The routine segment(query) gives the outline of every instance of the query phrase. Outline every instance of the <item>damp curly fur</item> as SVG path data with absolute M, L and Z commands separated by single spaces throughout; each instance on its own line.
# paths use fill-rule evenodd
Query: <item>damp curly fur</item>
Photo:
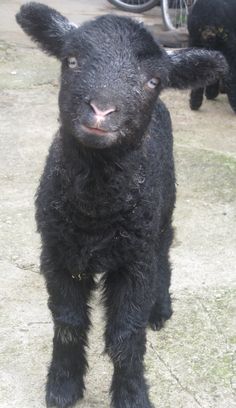
M 172 148 L 172 134 L 170 114 L 159 98 L 160 91 L 167 86 L 182 88 L 207 84 L 219 78 L 227 68 L 224 58 L 220 54 L 189 50 L 169 55 L 157 44 L 145 27 L 128 18 L 106 15 L 85 24 L 78 28 L 55 10 L 38 3 L 30 3 L 22 6 L 16 18 L 23 29 L 45 51 L 61 60 L 62 65 L 59 101 L 61 126 L 51 145 L 36 197 L 36 220 L 42 242 L 41 265 L 49 296 L 48 305 L 51 311 L 54 323 L 53 352 L 46 385 L 46 406 L 69 407 L 82 397 L 85 389 L 84 378 L 87 368 L 86 351 L 88 330 L 90 326 L 90 298 L 95 286 L 95 275 L 102 273 L 103 299 L 106 314 L 105 349 L 113 362 L 114 370 L 111 387 L 113 408 L 151 408 L 147 386 L 144 376 L 143 356 L 145 352 L 146 328 L 149 323 L 154 330 L 160 329 L 172 313 L 169 290 L 171 269 L 168 255 L 173 236 L 172 216 L 175 200 L 175 175 Z
M 223 83 L 218 81 L 215 83 L 205 88 L 199 88 L 195 89 L 191 92 L 190 105 L 193 110 L 199 109 L 203 100 L 204 90 L 207 99 L 215 99 L 221 90 L 226 93 L 230 104 L 236 114 L 236 4 L 235 0 L 197 0 L 190 13 L 188 18 L 189 44 L 192 47 L 197 47 L 220 51 L 225 57 L 229 65 L 229 74 Z

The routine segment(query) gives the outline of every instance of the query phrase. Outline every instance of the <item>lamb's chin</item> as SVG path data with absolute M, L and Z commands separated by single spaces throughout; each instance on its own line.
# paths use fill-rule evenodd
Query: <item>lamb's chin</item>
M 86 127 L 82 126 L 75 132 L 75 136 L 79 143 L 80 143 L 89 148 L 101 149 L 105 149 L 117 144 L 118 140 L 118 133 L 116 132 L 105 132 L 100 131 L 100 132 L 95 129 L 93 130 L 92 128 L 88 129 Z

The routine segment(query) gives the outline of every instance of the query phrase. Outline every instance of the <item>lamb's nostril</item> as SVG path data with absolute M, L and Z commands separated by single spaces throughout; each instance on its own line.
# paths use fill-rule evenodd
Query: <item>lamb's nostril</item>
M 90 105 L 92 108 L 95 114 L 100 117 L 104 117 L 115 111 L 116 111 L 116 107 L 112 106 L 105 110 L 102 110 L 97 107 L 93 101 L 90 101 Z

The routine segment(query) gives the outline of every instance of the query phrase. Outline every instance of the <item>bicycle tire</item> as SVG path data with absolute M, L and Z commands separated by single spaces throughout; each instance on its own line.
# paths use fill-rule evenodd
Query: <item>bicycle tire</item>
M 181 27 L 187 27 L 187 21 L 188 11 L 190 7 L 194 4 L 196 0 L 162 0 L 161 4 L 162 16 L 164 24 L 167 30 L 171 31 L 175 31 L 177 29 Z M 178 14 L 177 12 L 178 9 Z
M 160 5 L 160 0 L 136 0 L 136 3 L 139 3 L 134 5 L 135 1 L 133 0 L 123 0 L 125 1 L 119 0 L 108 0 L 108 2 L 120 9 L 124 11 L 132 12 L 137 13 L 141 13 L 149 10 L 158 5 Z

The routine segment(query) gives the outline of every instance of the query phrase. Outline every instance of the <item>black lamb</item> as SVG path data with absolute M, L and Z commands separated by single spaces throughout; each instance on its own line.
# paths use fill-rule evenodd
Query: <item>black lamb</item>
M 209 50 L 216 50 L 222 52 L 226 59 L 230 68 L 228 77 L 224 82 L 220 84 L 219 81 L 206 87 L 205 92 L 207 99 L 215 99 L 221 90 L 227 93 L 228 99 L 231 106 L 236 114 L 236 0 L 197 0 L 190 13 L 188 18 L 189 44 L 192 47 L 198 47 L 205 48 Z M 204 88 L 202 87 L 193 90 L 191 93 L 190 104 L 191 109 L 198 110 L 202 104 L 204 92 Z
M 68 407 L 84 396 L 84 376 L 87 368 L 86 355 L 87 335 L 90 324 L 90 296 L 95 287 L 95 274 L 102 274 L 100 282 L 103 288 L 103 300 L 106 313 L 105 348 L 114 365 L 114 371 L 111 388 L 113 408 L 151 408 L 144 373 L 143 358 L 145 353 L 146 329 L 148 322 L 154 330 L 160 329 L 172 313 L 169 291 L 171 270 L 168 255 L 173 235 L 171 221 L 175 198 L 175 177 L 172 150 L 172 133 L 169 113 L 159 98 L 160 91 L 167 86 L 182 88 L 195 85 L 202 86 L 218 79 L 228 68 L 223 56 L 216 52 L 185 50 L 168 55 L 154 40 L 151 34 L 140 24 L 128 18 L 106 15 L 84 24 L 78 28 L 55 10 L 38 3 L 28 3 L 22 7 L 16 18 L 25 32 L 47 52 L 62 61 L 59 102 L 61 126 L 51 146 L 36 198 L 36 219 L 42 242 L 41 269 L 46 281 L 49 298 L 48 304 L 54 321 L 53 355 L 47 378 L 46 395 L 47 406 Z

